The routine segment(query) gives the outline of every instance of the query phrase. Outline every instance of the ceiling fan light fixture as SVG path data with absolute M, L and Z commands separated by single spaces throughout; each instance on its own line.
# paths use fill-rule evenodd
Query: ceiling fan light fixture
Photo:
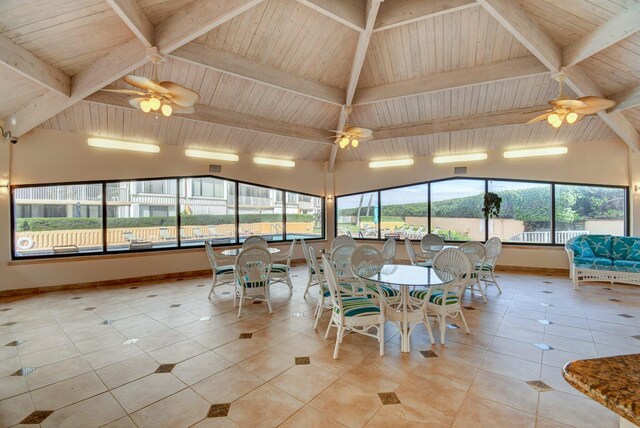
M 357 139 L 353 139 L 351 142 L 353 148 L 357 148 L 359 144 L 359 141 Z
M 552 125 L 557 122 L 560 122 L 560 118 L 558 114 L 556 113 L 552 113 L 554 114 L 549 115 L 547 119 L 548 123 Z
M 171 116 L 171 115 L 173 111 L 172 107 L 168 104 L 163 104 L 161 108 L 161 111 L 164 116 L 167 117 Z
M 571 124 L 575 123 L 578 118 L 578 114 L 574 112 L 569 112 L 571 113 L 567 114 L 566 119 L 567 123 Z
M 151 97 L 149 100 L 149 104 L 152 110 L 156 111 L 161 108 L 161 103 L 159 99 L 155 97 Z
M 151 111 L 151 105 L 149 101 L 147 100 L 143 100 L 145 101 L 140 102 L 140 107 L 143 112 L 148 113 Z
M 339 144 L 340 148 L 345 148 L 349 143 L 349 139 L 347 137 L 343 137 L 340 141 Z

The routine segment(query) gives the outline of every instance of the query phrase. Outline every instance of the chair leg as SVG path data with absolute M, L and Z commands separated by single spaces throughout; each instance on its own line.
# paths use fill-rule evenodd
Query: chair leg
M 242 307 L 244 300 L 244 293 L 241 293 L 239 300 L 239 304 L 238 315 L 237 315 L 239 319 L 241 316 Z
M 319 299 L 316 307 L 314 327 L 314 330 L 317 330 L 317 328 L 320 318 L 321 318 L 324 306 L 324 296 L 322 295 Z
M 445 331 L 446 333 L 445 315 L 441 315 L 440 317 L 439 315 L 440 327 L 440 342 L 443 346 L 445 343 Z
M 291 295 L 293 292 L 293 286 L 288 272 L 285 277 L 286 282 L 288 287 L 289 287 L 290 293 Z
M 303 296 L 304 299 L 306 299 L 306 297 L 313 281 L 313 273 L 309 272 L 309 276 L 307 286 L 306 284 L 305 290 Z
M 491 274 L 492 282 L 497 288 L 500 294 L 502 294 L 502 292 L 501 288 L 496 279 L 494 274 L 493 270 L 491 270 Z
M 488 303 L 486 297 L 484 289 L 481 284 L 479 280 L 478 279 L 476 283 L 483 299 L 484 303 Z
M 379 332 L 380 352 L 380 356 L 384 356 L 384 347 L 385 343 L 384 338 L 385 337 L 384 330 L 384 326 L 385 324 L 384 319 L 379 326 Z
M 330 319 L 330 321 L 327 327 L 327 329 L 324 338 L 327 339 L 329 335 L 330 331 L 331 328 L 333 323 L 333 319 Z
M 341 325 L 339 325 L 336 340 L 336 344 L 334 350 L 333 359 L 337 359 L 338 357 L 339 347 L 342 340 L 342 337 L 344 329 Z
M 463 313 L 462 308 L 460 308 L 460 312 L 459 313 L 464 326 L 467 334 L 470 334 L 470 331 L 468 325 L 466 321 L 466 319 Z
M 431 344 L 435 344 L 434 336 L 433 335 L 432 330 L 428 316 L 427 312 L 425 310 L 424 317 L 424 323 L 427 329 L 430 341 Z

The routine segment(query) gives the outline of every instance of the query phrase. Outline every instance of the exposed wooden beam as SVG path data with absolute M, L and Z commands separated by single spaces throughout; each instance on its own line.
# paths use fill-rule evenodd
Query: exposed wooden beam
M 181 9 L 169 18 L 156 26 L 155 37 L 155 42 L 161 54 L 167 54 L 219 26 L 259 4 L 265 0 L 220 0 L 216 1 L 204 0 L 198 0 Z
M 65 96 L 70 96 L 71 78 L 64 73 L 41 59 L 28 50 L 16 44 L 6 37 L 0 34 L 0 62 L 12 70 L 33 81 L 47 88 Z
M 78 73 L 71 80 L 71 97 L 65 98 L 53 92 L 45 94 L 11 116 L 7 121 L 13 134 L 19 136 L 25 133 L 79 101 L 146 63 L 148 61 L 146 48 L 135 38 L 114 48 L 111 52 Z M 162 53 L 168 53 L 191 41 L 207 31 L 258 4 L 261 0 L 222 0 L 214 2 L 207 0 L 197 0 L 156 27 L 155 37 L 156 45 Z
M 194 114 L 179 114 L 172 117 L 195 121 L 233 128 L 247 130 L 255 132 L 308 141 L 325 145 L 332 145 L 331 139 L 326 139 L 333 134 L 325 130 L 311 128 L 254 116 L 250 116 L 234 111 L 198 104 Z M 128 103 L 129 96 L 101 91 L 88 96 L 84 101 L 139 111 Z
M 107 0 L 107 2 L 123 21 L 143 44 L 146 47 L 152 47 L 154 44 L 154 26 L 150 21 L 137 0 Z
M 365 21 L 364 8 L 365 2 L 362 0 L 298 0 L 298 2 L 312 9 L 357 31 L 363 31 L 365 27 Z
M 408 80 L 367 88 L 358 88 L 353 103 L 355 105 L 360 105 L 437 92 L 496 82 L 549 73 L 549 69 L 534 57 L 523 57 L 494 63 L 490 63 L 471 68 L 445 72 L 430 75 L 415 79 Z
M 554 73 L 566 70 L 567 74 L 566 83 L 580 96 L 590 95 L 603 96 L 600 90 L 595 84 L 582 70 L 578 64 L 565 70 L 561 67 L 562 61 L 560 47 L 547 36 L 520 6 L 519 2 L 508 0 L 476 0 L 519 41 L 526 47 L 544 64 Z M 634 152 L 640 151 L 640 134 L 620 112 L 609 114 L 600 111 L 599 116 Z
M 172 57 L 201 65 L 225 73 L 230 74 L 256 82 L 281 89 L 321 101 L 337 105 L 343 105 L 345 101 L 344 90 L 312 80 L 284 72 L 280 70 L 245 58 L 228 52 L 219 51 L 199 44 L 190 43 L 170 53 Z
M 356 47 L 353 60 L 349 79 L 346 90 L 346 107 L 349 108 L 351 107 L 364 62 L 369 45 L 378 12 L 380 7 L 380 3 L 385 0 L 367 0 L 365 26 L 365 30 L 360 33 Z M 347 120 L 346 108 L 342 108 L 339 118 L 337 130 L 343 130 Z M 329 172 L 332 174 L 338 150 L 335 146 L 330 153 L 329 162 Z M 338 142 L 338 137 L 333 143 L 337 146 Z
M 435 17 L 441 15 L 458 11 L 477 6 L 476 0 L 387 0 L 381 6 L 374 28 L 374 32 L 382 31 L 386 30 L 410 23 Z
M 609 98 L 617 102 L 615 106 L 608 110 L 609 113 L 618 111 L 622 111 L 626 109 L 635 107 L 640 106 L 640 84 L 639 86 L 623 92 L 610 96 Z
M 384 128 L 375 130 L 373 140 L 383 140 L 397 138 L 402 138 L 420 136 L 437 133 L 450 132 L 513 125 L 522 125 L 548 108 L 548 106 L 539 106 L 506 111 L 493 112 L 479 115 L 458 117 L 437 120 L 421 123 L 417 123 L 390 128 Z
M 572 66 L 590 57 L 640 30 L 640 3 L 636 3 L 627 10 L 612 18 L 592 32 L 578 40 L 569 44 L 562 52 L 563 58 L 563 65 L 567 67 Z

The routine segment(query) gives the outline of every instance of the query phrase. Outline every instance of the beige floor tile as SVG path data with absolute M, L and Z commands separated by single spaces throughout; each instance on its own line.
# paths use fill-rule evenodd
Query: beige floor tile
M 144 354 L 144 352 L 134 344 L 123 344 L 84 355 L 86 360 L 94 370 L 95 370 L 133 358 Z
M 119 419 L 115 421 L 103 426 L 102 428 L 136 428 L 136 426 L 129 416 L 125 416 L 125 417 Z
M 312 407 L 307 405 L 303 407 L 290 417 L 279 427 L 284 428 L 321 428 L 332 427 L 336 428 L 343 427 L 345 426 L 332 419 L 330 419 L 325 415 Z
M 30 395 L 27 393 L 16 396 L 0 401 L 0 426 L 5 427 L 9 427 L 17 424 L 30 414 L 35 410 Z
M 171 373 L 188 385 L 192 385 L 217 373 L 230 367 L 234 364 L 212 351 L 208 351 L 187 360 L 183 361 L 175 366 Z
M 215 418 L 206 418 L 196 424 L 191 427 L 193 428 L 235 428 L 239 426 L 231 419 L 227 417 L 217 417 Z
M 100 427 L 117 420 L 125 416 L 125 412 L 118 404 L 111 394 L 104 393 L 64 408 L 55 412 L 45 419 L 41 425 L 44 428 L 75 428 L 80 427 L 87 428 Z
M 140 338 L 135 344 L 145 352 L 150 352 L 173 344 L 187 339 L 187 337 L 173 330 L 169 330 L 167 331 L 163 331 Z
M 385 428 L 394 426 L 415 428 L 422 427 L 444 428 L 450 426 L 450 423 L 445 422 L 446 418 L 442 418 L 437 412 L 423 412 L 402 404 L 396 404 L 394 405 L 385 405 L 376 413 L 366 425 L 367 428 Z
M 268 383 L 286 392 L 301 401 L 307 403 L 339 378 L 339 372 L 328 369 L 320 369 L 314 366 L 308 365 L 296 365 L 276 377 Z
M 155 372 L 159 365 L 157 361 L 145 354 L 140 355 L 100 369 L 95 371 L 108 388 L 112 389 L 150 374 Z
M 293 356 L 308 356 L 318 351 L 329 344 L 328 340 L 313 338 L 301 334 L 297 334 L 275 345 L 276 349 Z M 350 335 L 343 340 L 348 341 L 354 338 Z M 367 338 L 374 341 L 376 339 Z M 335 337 L 335 330 L 334 335 Z
M 239 366 L 248 372 L 266 381 L 270 380 L 281 373 L 285 371 L 294 365 L 294 357 L 272 348 L 270 348 L 239 363 Z M 315 357 L 311 357 L 311 361 L 314 361 Z
M 114 389 L 110 391 L 122 407 L 129 414 L 171 395 L 181 390 L 186 388 L 186 385 L 170 373 L 160 373 L 149 375 Z
M 505 376 L 482 370 L 477 373 L 470 391 L 480 397 L 498 402 L 522 411 L 533 414 L 536 414 L 539 393 L 533 388 L 524 382 Z
M 92 369 L 83 357 L 75 357 L 52 364 L 41 367 L 36 370 L 25 377 L 30 389 L 33 390 L 77 376 L 91 371 Z
M 258 387 L 264 383 L 264 381 L 237 366 L 234 366 L 193 385 L 192 389 L 212 404 L 227 403 L 234 401 Z
M 377 394 L 363 388 L 358 385 L 344 379 L 339 379 L 315 398 L 311 401 L 310 405 L 323 414 L 349 427 L 355 427 L 364 425 L 382 407 L 382 403 Z M 351 397 L 345 401 L 344 397 Z
M 428 380 L 433 381 L 465 391 L 469 389 L 476 375 L 478 368 L 474 366 L 462 363 L 455 360 L 447 360 L 439 357 L 437 358 L 427 358 L 422 361 L 411 374 L 411 376 L 418 376 Z
M 533 414 L 529 414 L 506 406 L 501 405 L 493 401 L 484 399 L 473 394 L 469 394 L 462 405 L 459 413 L 454 422 L 453 427 L 458 428 L 468 428 L 466 427 L 483 428 L 508 427 L 531 428 L 535 427 L 536 418 Z
M 613 428 L 619 426 L 619 418 L 616 414 L 594 401 L 587 398 L 583 398 L 557 391 L 551 391 L 540 395 L 539 409 L 538 414 L 544 418 L 566 424 L 583 428 L 605 428 L 609 427 Z
M 567 425 L 557 422 L 553 421 L 540 417 L 538 417 L 536 421 L 536 428 L 573 428 L 569 425 Z
M 225 327 L 221 327 L 205 333 L 199 335 L 193 336 L 192 339 L 201 345 L 209 349 L 214 349 L 226 344 L 235 340 L 239 338 L 239 333 L 232 329 Z
M 20 357 L 23 367 L 40 367 L 48 364 L 52 364 L 61 361 L 74 357 L 79 356 L 80 354 L 75 346 L 67 344 L 49 349 L 32 353 Z
M 526 381 L 532 380 L 536 380 L 540 377 L 541 364 L 532 362 L 509 356 L 492 352 L 488 352 L 480 368 L 489 371 L 511 377 L 515 379 Z
M 254 341 L 251 339 L 238 339 L 216 348 L 215 347 L 215 352 L 220 355 L 236 364 L 252 356 L 269 349 L 270 346 L 260 341 Z
M 206 348 L 192 340 L 188 339 L 150 352 L 148 354 L 162 364 L 175 364 L 203 353 L 207 351 Z
M 0 378 L 0 400 L 4 400 L 4 399 L 22 394 L 29 390 L 25 377 L 19 376 L 8 376 Z
M 56 410 L 78 402 L 106 391 L 107 389 L 97 375 L 93 371 L 79 376 L 72 378 L 32 391 L 31 394 L 34 405 L 37 410 Z
M 268 384 L 264 384 L 238 400 L 232 403 L 228 416 L 241 427 L 276 427 L 292 415 L 302 407 L 303 403 L 275 387 Z M 254 409 L 260 409 L 259 413 Z
M 340 354 L 338 359 L 333 359 L 333 347 L 329 346 L 321 349 L 310 356 L 311 364 L 312 365 L 322 368 L 327 368 L 336 370 L 342 375 L 354 367 L 362 363 L 367 354 L 350 351 L 345 349 L 340 349 Z
M 185 427 L 190 426 L 203 419 L 207 415 L 210 405 L 201 397 L 190 389 L 186 389 L 129 415 L 139 428 L 166 428 Z

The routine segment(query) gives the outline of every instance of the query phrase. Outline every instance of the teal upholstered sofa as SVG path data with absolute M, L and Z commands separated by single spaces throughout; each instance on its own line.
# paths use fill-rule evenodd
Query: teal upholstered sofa
M 583 235 L 570 239 L 565 245 L 565 249 L 568 255 L 570 264 L 570 278 L 573 279 L 576 290 L 580 281 L 601 281 L 640 284 L 640 238 L 622 236 L 602 235 Z

